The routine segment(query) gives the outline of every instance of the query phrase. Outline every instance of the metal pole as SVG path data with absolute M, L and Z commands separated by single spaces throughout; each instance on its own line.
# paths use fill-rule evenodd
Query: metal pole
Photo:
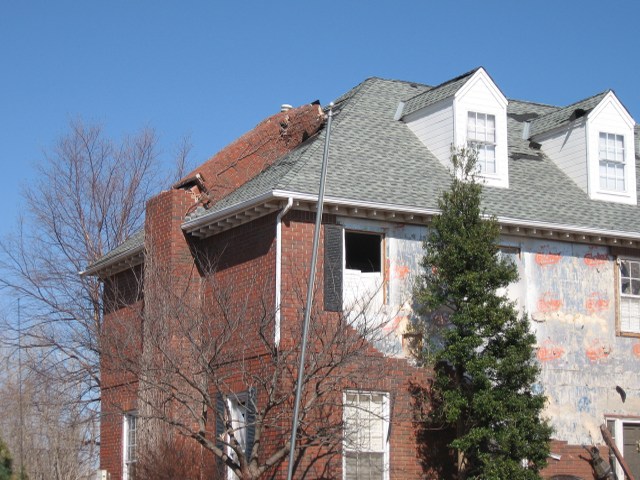
M 23 446 L 24 416 L 23 418 L 23 399 L 22 376 L 22 370 L 21 351 L 22 347 L 21 312 L 20 298 L 18 298 L 18 370 L 19 402 L 19 444 L 20 466 L 20 474 L 19 479 L 22 480 L 24 475 Z
M 301 398 L 308 330 L 310 319 L 310 314 L 312 306 L 319 238 L 323 208 L 324 195 L 326 174 L 328 161 L 329 145 L 334 104 L 330 103 L 329 108 L 321 174 L 312 251 L 311 265 L 309 275 L 308 286 L 302 336 L 302 341 L 299 366 L 297 379 L 290 447 L 287 479 L 292 480 L 294 463 L 299 410 L 299 406 Z

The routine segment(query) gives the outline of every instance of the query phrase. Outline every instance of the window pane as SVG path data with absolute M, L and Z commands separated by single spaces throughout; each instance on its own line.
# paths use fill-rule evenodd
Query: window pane
M 628 279 L 623 278 L 622 280 L 621 278 L 621 292 L 625 294 L 629 294 L 630 292 L 630 280 Z
M 385 467 L 384 463 L 385 453 L 387 446 L 385 437 L 386 425 L 384 414 L 385 395 L 377 393 L 350 393 L 345 395 L 346 401 L 344 417 L 345 421 L 345 478 L 352 479 L 380 479 L 384 478 Z
M 625 332 L 640 333 L 640 299 L 629 297 L 622 297 L 620 303 L 620 329 Z
M 622 260 L 620 263 L 620 271 L 621 277 L 629 277 L 630 275 L 630 262 L 626 260 Z

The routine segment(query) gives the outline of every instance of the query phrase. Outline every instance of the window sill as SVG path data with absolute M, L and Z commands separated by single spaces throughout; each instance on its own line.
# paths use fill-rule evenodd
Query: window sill
M 635 338 L 640 338 L 640 332 L 633 332 L 621 331 L 617 331 L 616 334 L 616 336 L 620 337 Z

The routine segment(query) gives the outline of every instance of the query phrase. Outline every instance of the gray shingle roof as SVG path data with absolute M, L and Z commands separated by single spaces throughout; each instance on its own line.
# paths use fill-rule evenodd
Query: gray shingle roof
M 402 115 L 406 116 L 428 106 L 450 97 L 454 96 L 457 91 L 465 84 L 478 69 L 475 69 L 471 71 L 447 81 L 424 92 L 415 95 L 405 100 Z
M 140 229 L 122 243 L 95 262 L 88 266 L 84 273 L 85 274 L 92 274 L 111 264 L 121 256 L 125 256 L 138 250 L 144 245 L 144 229 Z
M 402 121 L 394 120 L 398 102 L 408 98 L 414 99 L 432 91 L 428 86 L 399 81 L 370 78 L 337 99 L 332 130 L 325 196 L 331 198 L 421 209 L 436 209 L 438 196 L 450 184 L 449 173 Z M 513 100 L 507 105 L 510 189 L 490 187 L 484 188 L 484 204 L 488 213 L 526 223 L 544 223 L 582 229 L 640 233 L 640 209 L 636 206 L 592 200 L 548 158 L 522 137 L 525 121 L 535 125 L 538 132 L 561 125 L 578 107 L 588 111 L 598 104 L 606 92 L 564 108 Z M 207 210 L 201 209 L 191 214 L 187 221 L 246 202 L 276 190 L 305 195 L 317 195 L 326 129 L 322 130 L 296 149 L 281 158 L 261 173 Z M 142 244 L 143 239 L 140 232 L 95 264 L 106 261 L 126 249 L 134 249 Z M 636 164 L 640 163 L 640 128 L 636 127 Z M 442 86 L 453 89 L 461 87 L 464 76 Z
M 437 208 L 437 195 L 449 185 L 449 175 L 445 168 L 403 123 L 393 119 L 398 102 L 410 95 L 415 96 L 415 84 L 373 78 L 365 81 L 346 99 L 333 124 L 326 188 L 327 197 L 419 208 Z M 542 222 L 586 229 L 640 232 L 640 209 L 635 206 L 593 200 L 539 150 L 532 148 L 522 135 L 525 122 L 544 119 L 555 124 L 576 108 L 593 108 L 602 98 L 600 94 L 566 108 L 510 100 L 508 107 L 510 189 L 485 187 L 485 207 L 489 213 L 526 222 Z M 318 135 L 259 175 L 213 207 L 215 211 L 246 201 L 255 196 L 277 190 L 313 195 L 317 194 L 325 131 Z
M 530 137 L 549 131 L 568 123 L 575 118 L 577 112 L 579 112 L 578 116 L 586 116 L 589 112 L 595 108 L 609 91 L 606 91 L 575 103 L 566 107 L 558 109 L 531 122 L 530 133 Z

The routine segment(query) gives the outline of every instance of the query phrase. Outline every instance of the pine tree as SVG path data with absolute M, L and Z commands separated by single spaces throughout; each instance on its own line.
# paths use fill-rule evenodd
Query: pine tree
M 11 455 L 7 446 L 0 437 L 0 480 L 10 480 L 14 478 L 12 474 L 13 472 L 12 465 L 13 461 Z
M 452 152 L 453 177 L 449 191 L 444 192 L 439 201 L 440 215 L 434 218 L 430 232 L 425 242 L 425 254 L 422 263 L 425 272 L 417 294 L 424 311 L 445 313 L 447 321 L 442 333 L 442 346 L 435 354 L 434 419 L 455 430 L 455 439 L 450 446 L 458 451 L 458 477 L 470 479 L 536 479 L 547 458 L 551 429 L 540 416 L 546 400 L 544 396 L 531 390 L 540 370 L 534 358 L 535 335 L 530 332 L 528 318 L 519 315 L 514 305 L 499 291 L 518 279 L 517 269 L 513 262 L 501 255 L 498 244 L 499 228 L 496 218 L 486 218 L 481 207 L 482 185 L 475 180 L 476 154 L 472 149 L 460 148 Z

